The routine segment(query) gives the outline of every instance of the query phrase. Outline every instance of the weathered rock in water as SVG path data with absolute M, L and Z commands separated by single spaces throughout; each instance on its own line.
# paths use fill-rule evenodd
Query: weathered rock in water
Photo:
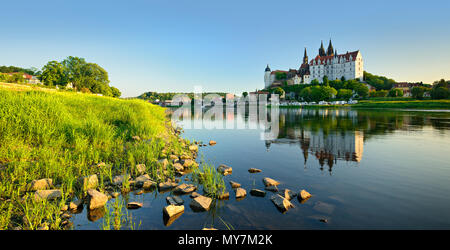
M 193 166 L 197 163 L 196 162 L 190 159 L 186 159 L 184 160 L 183 161 L 183 166 L 184 168 L 188 168 Z
M 198 146 L 196 145 L 191 145 L 190 147 L 189 145 L 189 150 L 194 152 L 198 152 Z
M 201 230 L 217 230 L 219 229 L 213 228 L 204 228 Z
M 99 208 L 104 206 L 108 200 L 108 197 L 104 194 L 94 189 L 90 189 L 87 191 L 88 197 L 89 210 L 90 209 L 94 209 Z
M 140 164 L 136 165 L 136 172 L 140 175 L 144 174 L 146 170 L 146 165 L 144 164 Z
M 62 195 L 62 194 L 61 190 L 57 189 L 52 189 L 54 190 L 38 190 L 35 192 L 34 199 L 35 201 L 48 200 L 53 200 L 61 197 Z
M 53 186 L 53 182 L 52 179 L 48 178 L 43 178 L 45 179 L 33 180 L 29 185 L 29 189 L 27 190 L 31 191 L 44 190 L 51 188 Z
M 262 190 L 256 189 L 251 189 L 250 192 L 251 195 L 254 196 L 264 197 L 266 194 L 266 192 Z
M 72 210 L 76 210 L 83 205 L 83 200 L 79 199 L 76 200 L 69 203 L 69 209 Z
M 213 146 L 214 145 L 218 142 L 215 142 L 217 141 L 211 140 L 209 141 L 209 145 Z
M 181 155 L 180 158 L 182 160 L 192 159 L 192 157 L 188 155 Z
M 184 205 L 169 205 L 165 207 L 164 207 L 163 211 L 165 215 L 169 216 L 167 217 L 172 217 L 180 213 L 183 213 L 184 211 Z
M 248 172 L 253 173 L 257 173 L 262 172 L 262 170 L 254 168 L 250 168 L 248 171 Z
M 236 191 L 236 198 L 242 198 L 246 196 L 246 194 L 247 194 L 245 189 L 241 188 L 237 188 Z
M 98 220 L 104 216 L 105 214 L 105 209 L 102 207 L 98 207 L 100 208 L 92 209 L 88 209 L 87 212 L 87 216 L 88 220 L 94 222 Z
M 197 197 L 192 199 L 190 206 L 194 212 L 207 211 L 208 211 L 212 202 L 212 199 L 208 197 L 200 195 L 200 196 Z
M 137 209 L 142 207 L 143 205 L 142 203 L 136 202 L 129 202 L 127 205 L 127 209 Z
M 178 186 L 178 184 L 174 182 L 170 181 L 165 181 L 167 182 L 162 182 L 158 184 L 158 190 L 160 191 L 164 191 L 169 190 L 177 186 Z
M 175 193 L 181 194 L 185 194 L 193 192 L 197 189 L 197 187 L 191 184 L 186 184 L 184 183 L 176 187 L 173 191 Z
M 221 200 L 228 200 L 230 195 L 229 192 L 225 192 L 223 193 L 218 195 L 218 199 Z
M 179 164 L 181 163 L 176 163 L 174 164 L 173 165 L 174 169 L 179 172 L 182 172 L 184 169 L 183 165 Z
M 67 220 L 71 218 L 73 216 L 67 213 L 64 213 L 59 217 L 63 220 Z
M 283 189 L 285 190 L 280 191 L 280 195 L 285 197 L 286 199 L 291 200 L 295 197 L 297 196 L 297 194 L 288 189 Z
M 81 176 L 78 180 L 78 186 L 84 190 L 91 189 L 95 189 L 98 185 L 98 178 L 96 174 L 88 176 L 82 177 Z
M 319 221 L 324 223 L 328 223 L 328 220 L 323 218 L 322 218 L 320 219 L 319 220 Z
M 122 185 L 122 183 L 126 180 L 130 180 L 130 176 L 128 174 L 124 174 L 124 175 L 115 176 L 112 181 L 114 185 L 119 186 L 117 185 Z
M 157 183 L 151 180 L 148 180 L 142 183 L 142 188 L 145 190 L 147 190 L 157 186 Z
M 265 187 L 265 190 L 273 192 L 278 192 L 279 191 L 277 187 L 278 186 L 267 186 L 269 187 Z
M 166 169 L 168 164 L 169 164 L 169 161 L 165 158 L 163 159 L 158 160 L 157 165 L 161 167 L 163 168 L 161 169 Z
M 179 160 L 178 156 L 174 155 L 170 155 L 169 157 L 171 161 L 172 159 L 172 162 L 175 162 Z
M 184 203 L 183 199 L 182 199 L 178 196 L 168 196 L 166 199 L 167 203 L 170 205 L 183 205 Z
M 280 184 L 279 182 L 267 177 L 263 179 L 263 181 L 266 187 L 271 186 L 276 186 Z
M 232 174 L 232 168 L 224 164 L 221 164 L 217 169 L 218 172 L 224 175 L 227 175 Z
M 278 194 L 276 194 L 271 197 L 271 200 L 277 207 L 281 212 L 285 212 L 290 208 L 294 207 L 292 203 L 287 199 Z
M 111 195 L 113 198 L 117 198 L 120 194 L 119 192 L 112 192 Z
M 232 188 L 237 188 L 241 187 L 241 184 L 238 183 L 233 181 L 231 181 L 229 182 Z
M 140 189 L 141 190 L 136 190 L 134 193 L 134 195 L 140 195 L 144 193 L 144 190 Z
M 143 183 L 152 179 L 150 177 L 148 174 L 143 174 L 145 175 L 142 175 L 136 178 L 135 181 L 137 183 Z
M 299 199 L 301 200 L 305 200 L 310 198 L 311 196 L 311 194 L 305 190 L 301 190 L 299 193 Z
M 194 192 L 190 194 L 190 197 L 193 198 L 200 196 L 200 194 L 196 192 Z

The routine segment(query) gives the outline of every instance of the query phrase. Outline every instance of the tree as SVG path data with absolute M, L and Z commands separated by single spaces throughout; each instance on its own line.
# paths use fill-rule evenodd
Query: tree
M 349 99 L 353 96 L 353 91 L 348 89 L 342 89 L 338 90 L 337 94 L 337 98 L 342 99 L 348 100 Z
M 361 97 L 367 97 L 369 93 L 369 89 L 368 88 L 365 84 L 361 83 L 358 83 L 354 88 L 355 92 Z
M 112 86 L 111 87 L 112 96 L 117 98 L 121 96 L 121 94 L 120 90 Z
M 244 98 L 248 96 L 248 92 L 243 92 L 242 95 Z
M 387 97 L 385 96 L 389 93 L 388 92 L 387 90 L 381 90 L 377 91 L 372 91 L 368 94 L 370 94 L 370 97 Z
M 426 88 L 419 86 L 417 87 L 413 87 L 411 90 L 411 94 L 413 98 L 418 99 L 423 99 Z
M 323 84 L 327 86 L 329 86 L 329 81 L 327 76 L 324 76 L 323 79 Z
M 448 88 L 442 87 L 436 87 L 432 89 L 430 93 L 432 99 L 445 99 L 450 97 L 450 92 Z
M 394 88 L 392 89 L 388 92 L 388 96 L 391 97 L 402 97 L 403 95 L 403 90 L 398 88 Z
M 81 58 L 69 56 L 61 62 L 64 68 L 65 83 L 71 82 L 77 89 L 82 89 L 80 88 L 86 87 L 81 84 L 81 82 L 83 78 L 83 69 L 86 65 L 87 64 L 84 58 Z
M 45 85 L 50 86 L 59 85 L 63 85 L 64 79 L 65 77 L 64 72 L 64 68 L 62 64 L 56 61 L 50 61 L 42 68 L 42 72 L 39 78 L 44 84 Z
M 272 92 L 272 94 L 278 94 L 280 98 L 284 95 L 285 91 L 283 89 L 279 87 L 275 88 Z

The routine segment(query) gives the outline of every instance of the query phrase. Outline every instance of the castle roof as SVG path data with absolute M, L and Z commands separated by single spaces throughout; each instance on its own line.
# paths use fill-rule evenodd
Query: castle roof
M 335 56 L 329 55 L 331 56 L 322 56 L 318 55 L 317 57 L 310 61 L 310 64 L 327 64 L 327 61 L 331 60 L 335 57 L 338 57 L 336 58 L 340 59 L 350 60 L 351 57 L 352 61 L 355 61 L 356 59 L 357 54 L 358 56 L 359 51 L 358 49 L 358 51 L 348 52 L 345 54 L 343 54 Z

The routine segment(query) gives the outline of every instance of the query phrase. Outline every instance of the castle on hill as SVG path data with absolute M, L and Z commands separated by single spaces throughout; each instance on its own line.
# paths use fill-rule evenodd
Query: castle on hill
M 298 69 L 290 69 L 287 71 L 279 70 L 271 71 L 268 64 L 266 68 L 264 76 L 265 88 L 280 86 L 285 85 L 308 84 L 317 79 L 319 83 L 322 83 L 325 75 L 330 80 L 335 80 L 344 78 L 345 80 L 356 79 L 363 80 L 363 68 L 364 62 L 360 51 L 359 50 L 339 55 L 332 45 L 331 38 L 326 52 L 322 41 L 318 54 L 315 58 L 308 62 L 308 58 L 306 48 L 305 49 L 302 63 Z

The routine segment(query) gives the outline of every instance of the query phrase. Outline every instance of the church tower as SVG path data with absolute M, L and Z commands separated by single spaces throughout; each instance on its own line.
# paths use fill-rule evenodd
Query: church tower
M 327 56 L 334 56 L 334 51 L 331 40 L 330 38 L 329 45 L 327 51 Z
M 305 46 L 303 61 L 303 64 L 308 64 L 308 58 L 306 48 Z
M 323 46 L 323 41 L 321 41 L 321 46 L 319 50 L 319 56 L 326 56 L 325 50 Z

